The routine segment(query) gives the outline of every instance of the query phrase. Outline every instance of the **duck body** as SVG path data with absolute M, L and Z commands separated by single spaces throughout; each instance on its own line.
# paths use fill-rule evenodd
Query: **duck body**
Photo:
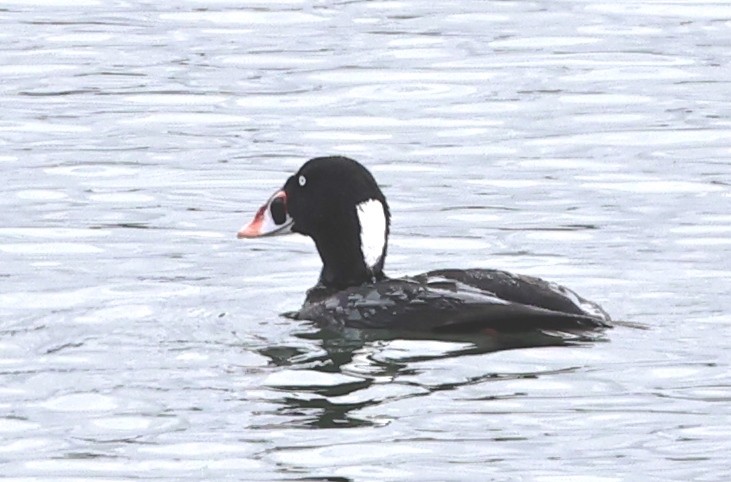
M 428 331 L 438 333 L 474 333 L 513 332 L 540 330 L 581 330 L 607 328 L 611 319 L 598 305 L 582 298 L 565 287 L 539 279 L 498 270 L 478 269 L 449 269 L 432 271 L 411 277 L 384 280 L 341 289 L 329 288 L 320 284 L 309 290 L 303 307 L 292 316 L 297 319 L 312 320 L 322 325 L 339 328 L 344 327 L 363 329 L 392 329 L 402 331 Z
M 442 269 L 402 278 L 389 278 L 383 272 L 390 226 L 390 213 L 385 197 L 369 172 L 354 160 L 342 157 L 324 157 L 310 160 L 294 175 L 261 207 L 252 221 L 239 231 L 238 238 L 249 238 L 297 232 L 312 237 L 324 264 L 318 283 L 308 291 L 302 309 L 289 315 L 296 319 L 311 320 L 326 327 L 442 333 L 483 333 L 558 330 L 562 331 L 603 329 L 611 326 L 609 315 L 598 305 L 581 297 L 566 287 L 534 277 L 489 269 Z

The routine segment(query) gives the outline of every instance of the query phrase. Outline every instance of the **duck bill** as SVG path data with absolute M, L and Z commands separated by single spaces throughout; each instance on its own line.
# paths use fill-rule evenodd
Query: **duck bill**
M 279 191 L 272 195 L 264 205 L 260 207 L 252 220 L 238 231 L 237 236 L 238 239 L 247 238 L 254 238 L 266 236 L 284 235 L 292 232 L 293 221 L 287 210 L 287 197 L 285 191 Z

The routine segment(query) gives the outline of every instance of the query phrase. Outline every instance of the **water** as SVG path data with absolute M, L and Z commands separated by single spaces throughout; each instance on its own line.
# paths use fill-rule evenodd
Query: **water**
M 731 6 L 730 2 L 635 2 L 197 1 L 4 0 L 0 5 L 0 175 L 0 471 L 5 478 L 249 480 L 345 479 L 358 480 L 726 480 L 731 467 L 731 384 L 728 329 L 731 322 L 731 83 Z M 264 200 L 307 158 L 330 152 L 362 160 L 382 184 L 395 216 L 387 272 L 395 276 L 440 267 L 497 267 L 556 280 L 601 303 L 616 318 L 645 324 L 649 329 L 616 328 L 595 342 L 498 351 L 464 342 L 319 336 L 313 326 L 277 316 L 298 306 L 320 267 L 313 246 L 303 237 L 237 242 L 235 232 Z

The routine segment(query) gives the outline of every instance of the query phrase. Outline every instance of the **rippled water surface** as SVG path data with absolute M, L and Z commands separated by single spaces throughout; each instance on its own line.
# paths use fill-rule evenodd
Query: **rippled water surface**
M 0 467 L 3 478 L 313 480 L 729 480 L 731 443 L 731 2 L 596 1 L 192 1 L 3 0 L 0 4 Z M 485 342 L 364 338 L 361 334 L 321 335 L 313 326 L 277 315 L 296 308 L 318 274 L 319 260 L 311 243 L 301 236 L 241 242 L 233 234 L 276 187 L 307 158 L 332 152 L 364 161 L 381 183 L 394 213 L 388 272 L 396 276 L 439 267 L 495 267 L 544 277 L 567 285 L 602 304 L 615 318 L 640 323 L 649 329 L 617 327 L 593 342 L 567 340 L 568 345 L 501 350 Z

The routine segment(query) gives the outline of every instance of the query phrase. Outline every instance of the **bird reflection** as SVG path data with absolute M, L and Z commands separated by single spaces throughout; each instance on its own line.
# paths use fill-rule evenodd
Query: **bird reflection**
M 391 383 L 418 373 L 420 369 L 413 366 L 418 362 L 524 348 L 588 345 L 608 340 L 600 333 L 551 333 L 538 331 L 527 333 L 496 334 L 492 336 L 457 334 L 419 338 L 411 334 L 350 329 L 340 330 L 319 328 L 310 324 L 307 330 L 295 335 L 302 343 L 266 347 L 259 350 L 275 366 L 296 370 L 300 369 L 335 375 L 346 375 L 345 381 L 338 379 L 331 385 L 308 385 L 304 382 L 272 387 L 282 394 L 277 414 L 286 417 L 288 426 L 315 428 L 342 428 L 378 425 L 384 422 L 357 416 L 361 409 L 377 405 L 385 401 L 382 397 L 358 397 L 359 392 L 380 383 Z M 399 395 L 400 399 L 427 395 L 434 392 L 454 389 L 492 379 L 521 378 L 532 378 L 554 372 L 501 374 L 487 371 L 484 374 L 430 385 Z M 382 356 L 393 344 L 406 339 L 418 348 L 420 340 L 437 349 L 417 350 L 412 354 L 400 352 L 397 357 Z M 570 371 L 579 367 L 570 367 L 558 371 Z

